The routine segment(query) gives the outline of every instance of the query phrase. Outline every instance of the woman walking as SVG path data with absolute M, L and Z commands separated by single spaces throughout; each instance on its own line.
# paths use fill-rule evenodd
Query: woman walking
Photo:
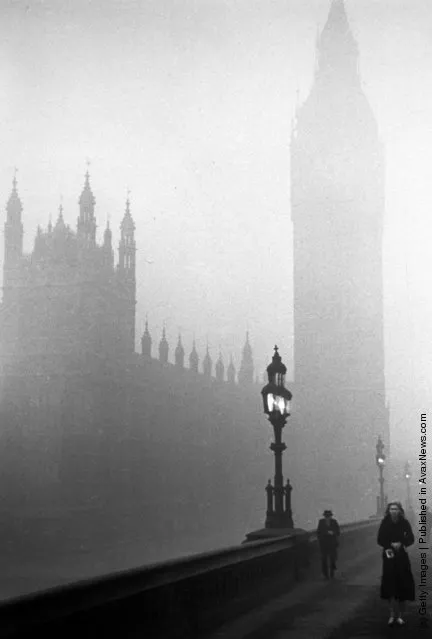
M 390 606 L 390 617 L 387 624 L 392 625 L 396 622 L 399 626 L 405 624 L 403 618 L 405 601 L 415 601 L 415 586 L 410 564 L 410 560 L 405 548 L 414 543 L 414 537 L 410 523 L 405 518 L 404 511 L 400 503 L 393 501 L 387 505 L 386 512 L 379 529 L 377 542 L 383 549 L 383 567 L 381 585 L 381 598 L 389 600 Z

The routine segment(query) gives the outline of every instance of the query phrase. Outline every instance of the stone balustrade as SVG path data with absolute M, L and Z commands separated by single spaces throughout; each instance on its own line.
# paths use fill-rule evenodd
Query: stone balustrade
M 191 639 L 205 636 L 223 623 L 249 610 L 264 601 L 296 587 L 297 583 L 316 575 L 319 568 L 317 538 L 313 531 L 253 542 L 212 552 L 146 566 L 36 593 L 0 603 L 0 635 L 2 639 L 34 637 L 38 633 L 46 639 L 113 636 L 155 639 Z M 341 526 L 340 562 L 347 556 L 367 554 L 376 547 L 377 519 L 370 520 Z

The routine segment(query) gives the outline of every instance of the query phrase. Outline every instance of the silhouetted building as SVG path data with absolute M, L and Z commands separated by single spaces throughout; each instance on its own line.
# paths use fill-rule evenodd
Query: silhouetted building
M 41 512 L 47 517 L 43 529 L 54 535 L 53 521 L 59 528 L 58 538 L 69 538 L 71 545 L 125 540 L 141 534 L 151 548 L 166 557 L 168 547 L 180 549 L 196 542 L 197 550 L 210 543 L 225 545 L 230 542 L 228 529 L 220 530 L 221 507 L 230 521 L 233 539 L 244 536 L 243 522 L 264 482 L 266 457 L 254 465 L 247 477 L 240 470 L 254 458 L 256 445 L 262 436 L 265 450 L 265 431 L 262 427 L 259 387 L 236 385 L 232 361 L 227 384 L 221 355 L 212 374 L 212 361 L 207 348 L 201 373 L 195 340 L 189 358 L 189 369 L 184 366 L 185 352 L 180 335 L 170 363 L 170 347 L 164 326 L 156 358 L 152 357 L 152 338 L 147 320 L 141 340 L 141 353 L 135 353 L 135 253 L 134 226 L 128 200 L 120 229 L 119 262 L 115 267 L 111 228 L 107 224 L 100 247 L 96 241 L 95 199 L 86 173 L 75 233 L 66 223 L 61 207 L 54 226 L 49 222 L 46 232 L 38 228 L 32 255 L 23 255 L 23 208 L 18 195 L 15 177 L 7 208 L 5 235 L 4 290 L 0 311 L 0 353 L 2 392 L 0 410 L 3 438 L 0 471 L 3 490 L 2 507 L 9 514 L 11 538 L 18 539 L 22 527 L 17 518 L 24 517 L 29 522 Z M 47 537 L 38 534 L 37 527 L 31 531 L 36 553 L 45 546 Z M 215 477 L 208 464 L 212 464 L 220 475 L 215 486 Z M 212 494 L 212 507 L 203 509 Z M 227 454 L 226 442 L 233 447 Z
M 156 360 L 151 357 L 152 341 L 147 321 L 141 341 L 141 354 L 135 353 L 135 313 L 136 297 L 134 224 L 128 199 L 120 229 L 119 260 L 115 266 L 111 229 L 107 224 L 101 246 L 96 243 L 95 201 L 87 172 L 81 197 L 76 232 L 65 223 L 62 208 L 54 226 L 37 230 L 33 252 L 24 256 L 22 206 L 14 177 L 5 226 L 4 289 L 0 313 L 0 354 L 3 408 L 9 434 L 19 442 L 9 457 L 11 473 L 26 477 L 26 492 L 51 459 L 54 477 L 61 477 L 65 487 L 58 503 L 86 503 L 103 494 L 120 526 L 136 527 L 136 518 L 118 515 L 147 512 L 143 531 L 153 522 L 158 535 L 201 539 L 207 530 L 220 532 L 220 516 L 240 527 L 257 503 L 261 503 L 270 460 L 264 453 L 268 435 L 263 419 L 259 386 L 255 385 L 252 349 L 247 333 L 236 385 L 236 370 L 231 356 L 225 377 L 221 355 L 215 367 L 216 379 L 212 378 L 212 363 L 208 347 L 200 371 L 195 339 L 189 357 L 189 368 L 184 367 L 185 352 L 179 336 L 173 364 L 164 327 Z M 291 149 L 294 266 L 295 388 L 288 382 L 293 394 L 293 411 L 288 423 L 286 467 L 293 484 L 293 507 L 296 524 L 310 527 L 322 505 L 336 509 L 341 521 L 373 513 L 376 488 L 375 447 L 377 433 L 382 435 L 388 451 L 388 412 L 385 404 L 382 278 L 382 242 L 384 203 L 384 161 L 375 120 L 362 90 L 358 70 L 358 53 L 341 0 L 335 0 L 318 44 L 316 73 L 312 92 L 297 114 Z M 39 492 L 51 504 L 47 482 Z M 178 529 L 169 529 L 170 522 L 178 522 Z
M 297 112 L 291 140 L 291 208 L 294 236 L 294 374 L 296 390 L 294 419 L 298 430 L 298 443 L 304 438 L 305 428 L 312 429 L 307 444 L 307 465 L 312 490 L 324 485 L 326 504 L 339 508 L 344 499 L 359 503 L 375 481 L 373 448 L 378 434 L 382 434 L 388 447 L 389 420 L 385 397 L 383 319 L 383 229 L 385 186 L 384 154 L 375 119 L 361 85 L 358 48 L 350 29 L 343 1 L 334 0 L 325 26 L 317 44 L 317 59 L 314 82 L 309 97 Z M 349 478 L 341 483 L 341 473 Z
M 158 393 L 163 393 L 164 410 L 172 411 L 171 419 L 181 419 L 175 402 L 193 407 L 200 406 L 205 396 L 206 406 L 201 409 L 212 412 L 212 403 L 220 404 L 224 387 L 224 368 L 221 355 L 215 368 L 216 378 L 212 377 L 212 361 L 207 347 L 201 374 L 195 340 L 189 358 L 189 369 L 185 369 L 185 352 L 180 335 L 174 353 L 174 363 L 170 364 L 170 347 L 164 326 L 158 348 L 158 359 L 152 359 L 152 339 L 147 320 L 141 340 L 141 354 L 135 353 L 135 228 L 128 199 L 120 228 L 119 261 L 115 267 L 111 228 L 108 223 L 100 246 L 96 240 L 95 200 L 87 171 L 80 201 L 76 233 L 65 223 L 62 206 L 54 226 L 49 222 L 47 230 L 37 229 L 33 251 L 29 256 L 23 253 L 23 208 L 18 194 L 16 178 L 6 207 L 4 281 L 3 297 L 0 309 L 1 410 L 8 418 L 11 441 L 20 439 L 25 450 L 34 452 L 34 456 L 22 456 L 13 472 L 29 478 L 40 448 L 45 460 L 44 474 L 60 479 L 70 500 L 84 501 L 89 494 L 108 493 L 112 481 L 117 486 L 129 476 L 122 464 L 130 469 L 140 463 L 136 436 L 143 446 L 153 427 L 163 436 L 160 421 L 169 418 L 159 410 Z M 237 414 L 240 405 L 238 400 L 231 399 L 231 390 L 223 400 L 224 410 Z M 188 416 L 190 438 L 202 436 L 200 420 Z M 259 393 L 252 385 L 241 394 Z M 147 426 L 143 429 L 142 421 L 148 409 Z M 30 432 L 38 441 L 30 443 Z M 236 379 L 228 373 L 231 384 Z M 216 385 L 220 397 L 214 395 Z
M 133 354 L 135 338 L 135 306 L 136 302 L 134 225 L 128 200 L 122 222 L 118 266 L 114 265 L 111 231 L 107 225 L 102 246 L 96 243 L 95 199 L 91 190 L 88 172 L 80 199 L 76 233 L 65 223 L 61 206 L 54 228 L 49 222 L 46 232 L 38 227 L 32 254 L 23 254 L 22 205 L 18 195 L 16 177 L 7 206 L 4 243 L 5 248 L 3 290 L 0 321 L 1 334 L 0 355 L 3 385 L 3 397 L 15 401 L 19 395 L 27 394 L 32 403 L 39 404 L 47 399 L 46 381 L 66 369 L 70 372 L 81 366 L 90 370 L 105 360 L 119 361 Z

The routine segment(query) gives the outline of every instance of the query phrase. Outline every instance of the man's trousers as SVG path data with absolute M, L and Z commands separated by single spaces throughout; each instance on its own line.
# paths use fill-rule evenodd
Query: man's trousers
M 323 574 L 327 579 L 330 575 L 330 578 L 332 578 L 336 569 L 337 552 L 337 548 L 332 547 L 330 548 L 321 548 L 321 554 L 322 570 Z

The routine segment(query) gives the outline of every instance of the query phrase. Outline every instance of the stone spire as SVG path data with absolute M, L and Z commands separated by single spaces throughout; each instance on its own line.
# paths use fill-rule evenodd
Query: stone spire
M 120 227 L 121 237 L 119 247 L 119 269 L 129 274 L 131 278 L 135 279 L 135 259 L 136 247 L 134 234 L 135 230 L 135 225 L 131 213 L 129 195 L 128 194 L 125 211 Z
M 229 365 L 227 369 L 227 381 L 231 384 L 235 384 L 236 378 L 236 372 L 235 367 L 233 361 L 232 354 L 230 357 L 230 361 Z
M 64 221 L 63 214 L 63 208 L 60 203 L 57 220 L 53 229 L 51 246 L 52 252 L 52 256 L 56 263 L 64 262 L 67 258 L 68 250 L 68 230 Z
M 109 219 L 107 219 L 107 222 L 106 227 L 104 233 L 104 245 L 110 247 L 111 249 L 112 245 L 112 232 L 110 226 Z
M 87 210 L 91 210 L 95 204 L 95 199 L 91 189 L 90 182 L 90 176 L 87 168 L 85 175 L 85 181 L 83 189 L 79 199 L 79 203 L 83 208 L 87 208 Z
M 12 184 L 12 190 L 6 206 L 6 211 L 7 215 L 5 225 L 5 244 L 6 254 L 9 245 L 15 251 L 21 256 L 22 252 L 23 233 L 22 214 L 23 209 L 21 201 L 18 195 L 16 172 L 15 172 Z
M 107 219 L 107 224 L 104 232 L 104 236 L 103 247 L 105 258 L 105 264 L 111 268 L 113 268 L 114 264 L 114 253 L 112 245 L 112 233 L 109 222 L 109 219 Z
M 203 360 L 203 375 L 208 378 L 212 377 L 211 376 L 212 370 L 212 360 L 209 353 L 209 348 L 207 344 L 206 354 Z
M 63 212 L 63 207 L 60 203 L 58 215 L 56 223 L 54 230 L 58 232 L 62 232 L 66 230 L 66 226 L 64 221 Z
M 80 214 L 79 215 L 77 225 L 77 230 L 78 236 L 89 244 L 95 244 L 96 232 L 96 222 L 94 213 L 95 205 L 95 200 L 90 185 L 90 177 L 87 169 L 85 176 L 85 181 L 83 189 L 79 199 Z
M 23 253 L 23 235 L 22 212 L 23 208 L 17 192 L 17 181 L 15 172 L 12 185 L 12 190 L 6 208 L 6 219 L 4 227 L 4 251 L 3 274 L 3 300 L 6 301 L 10 298 L 11 289 L 15 286 L 19 277 L 20 266 Z
M 35 238 L 34 243 L 33 255 L 38 258 L 42 255 L 44 243 L 43 240 L 42 227 L 38 224 Z
M 7 221 L 11 224 L 21 224 L 21 216 L 23 209 L 21 201 L 18 194 L 17 188 L 17 184 L 16 169 L 15 171 L 12 183 L 12 190 L 8 200 L 6 208 L 7 214 Z
M 244 385 L 248 385 L 253 383 L 254 375 L 254 367 L 251 346 L 249 340 L 249 334 L 247 331 L 246 336 L 246 341 L 243 350 L 241 363 L 239 372 L 238 376 L 238 380 L 239 384 Z
M 166 336 L 165 327 L 163 327 L 163 331 L 161 340 L 159 344 L 159 361 L 163 364 L 168 364 L 169 346 Z
M 124 298 L 124 312 L 125 318 L 128 328 L 129 350 L 133 352 L 135 343 L 135 331 L 136 289 L 136 246 L 134 234 L 135 230 L 135 225 L 130 210 L 130 202 L 128 193 L 126 207 L 124 216 L 120 226 L 121 234 L 119 245 L 119 260 L 117 274 L 126 294 Z
M 189 356 L 189 367 L 192 372 L 197 373 L 198 373 L 199 360 L 198 355 L 196 348 L 195 339 L 193 341 L 193 345 L 192 350 Z
M 216 363 L 215 369 L 215 373 L 216 379 L 219 383 L 224 381 L 224 366 L 221 352 L 219 352 L 219 357 Z
M 176 367 L 180 368 L 184 368 L 184 366 L 185 352 L 181 341 L 181 337 L 179 333 L 178 339 L 178 343 L 177 346 L 175 350 L 175 363 Z
M 145 329 L 141 339 L 141 350 L 142 354 L 145 358 L 150 359 L 151 357 L 152 341 L 148 326 L 148 320 L 146 319 L 145 325 Z
M 317 41 L 317 56 L 316 75 L 320 77 L 329 79 L 333 75 L 338 82 L 343 78 L 345 81 L 352 80 L 359 83 L 358 63 L 359 53 L 357 44 L 353 36 L 348 20 L 343 0 L 333 0 L 325 27 Z

